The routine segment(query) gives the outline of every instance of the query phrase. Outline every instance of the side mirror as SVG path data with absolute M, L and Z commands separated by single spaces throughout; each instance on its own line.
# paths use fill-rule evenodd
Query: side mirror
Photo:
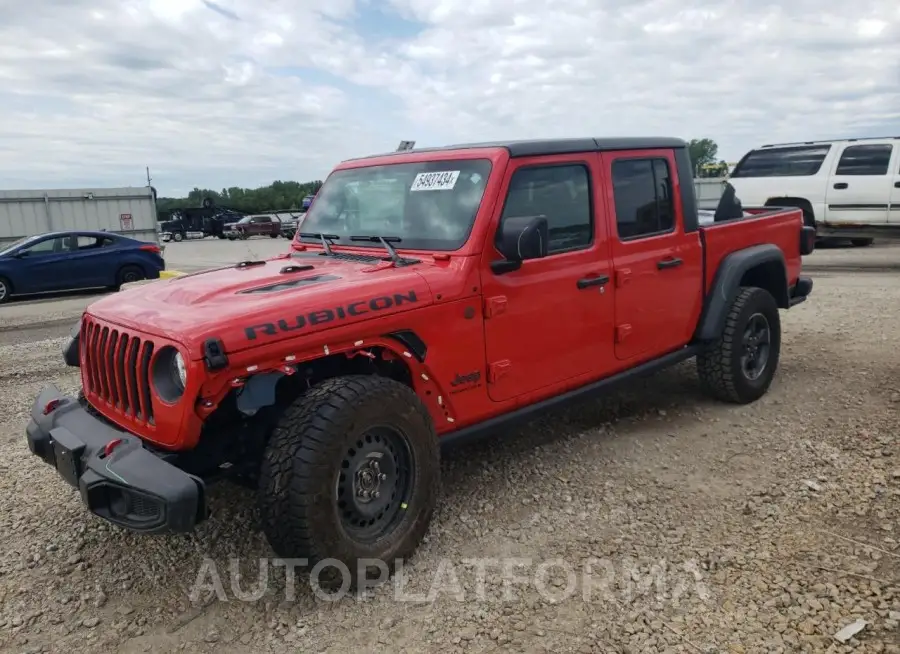
M 19 259 L 24 258 L 28 256 L 28 251 L 18 251 L 11 255 L 15 258 Z
M 497 236 L 496 247 L 506 259 L 492 262 L 491 267 L 494 272 L 500 274 L 513 271 L 521 267 L 522 261 L 532 259 L 547 257 L 549 236 L 548 222 L 545 216 L 539 215 L 510 217 L 503 220 Z

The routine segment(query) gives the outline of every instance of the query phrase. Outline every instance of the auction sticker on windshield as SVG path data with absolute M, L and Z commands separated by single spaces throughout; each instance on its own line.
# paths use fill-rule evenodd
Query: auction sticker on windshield
M 445 171 L 425 172 L 417 174 L 410 187 L 410 191 L 447 190 L 453 190 L 461 171 Z

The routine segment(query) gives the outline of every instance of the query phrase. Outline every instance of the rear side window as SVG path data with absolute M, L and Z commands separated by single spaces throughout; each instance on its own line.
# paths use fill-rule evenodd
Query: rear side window
M 671 232 L 674 228 L 675 216 L 670 168 L 667 160 L 659 158 L 647 158 L 645 159 L 620 159 L 613 162 L 612 171 L 617 228 L 620 239 L 629 239 Z
M 892 151 L 892 145 L 888 144 L 851 145 L 845 149 L 840 158 L 835 174 L 849 176 L 876 175 L 887 175 Z
M 729 177 L 735 178 L 744 177 L 773 177 L 796 176 L 810 176 L 818 173 L 824 160 L 831 148 L 830 143 L 825 145 L 771 148 L 760 149 L 751 151 L 739 162 Z

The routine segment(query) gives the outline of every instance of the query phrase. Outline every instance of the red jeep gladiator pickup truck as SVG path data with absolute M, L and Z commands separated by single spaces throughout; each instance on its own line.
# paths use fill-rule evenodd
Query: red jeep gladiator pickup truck
M 123 528 L 148 533 L 185 532 L 209 517 L 208 484 L 227 473 L 256 487 L 264 533 L 277 555 L 309 561 L 337 560 L 350 567 L 375 558 L 390 567 L 415 551 L 429 527 L 439 492 L 441 445 L 485 434 L 542 410 L 607 390 L 617 383 L 694 357 L 703 387 L 716 398 L 732 403 L 751 403 L 767 391 L 778 366 L 781 341 L 780 312 L 807 299 L 813 281 L 801 273 L 801 256 L 813 251 L 815 235 L 796 208 L 743 208 L 728 191 L 711 219 L 701 226 L 686 143 L 673 138 L 582 138 L 469 145 L 399 152 L 342 162 L 329 176 L 287 252 L 272 259 L 239 263 L 143 286 L 99 299 L 86 310 L 63 354 L 68 365 L 80 367 L 82 392 L 71 398 L 51 384 L 36 397 L 26 434 L 30 449 L 77 489 L 87 510 Z

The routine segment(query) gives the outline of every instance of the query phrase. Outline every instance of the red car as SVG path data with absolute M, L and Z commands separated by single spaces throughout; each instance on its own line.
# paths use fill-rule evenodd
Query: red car
M 780 313 L 807 299 L 813 282 L 801 273 L 801 256 L 813 252 L 814 235 L 797 208 L 745 208 L 728 192 L 709 223 L 700 226 L 687 145 L 679 139 L 578 139 L 515 142 L 406 151 L 342 162 L 326 180 L 287 254 L 156 283 L 99 300 L 87 309 L 65 354 L 70 365 L 81 367 L 82 396 L 70 397 L 51 384 L 35 400 L 26 434 L 31 450 L 77 487 L 88 510 L 120 526 L 147 533 L 188 531 L 207 516 L 206 485 L 226 472 L 257 485 L 264 532 L 281 557 L 338 560 L 350 568 L 378 558 L 386 570 L 415 551 L 428 529 L 438 497 L 441 447 L 466 438 L 502 432 L 510 424 L 561 404 L 608 391 L 619 383 L 695 357 L 703 389 L 725 402 L 751 403 L 768 391 L 782 353 Z
M 230 240 L 241 239 L 245 239 L 255 236 L 268 236 L 272 238 L 276 238 L 280 236 L 281 230 L 281 224 L 279 220 L 269 215 L 253 215 L 243 217 L 238 222 L 226 224 L 223 230 L 225 236 Z

